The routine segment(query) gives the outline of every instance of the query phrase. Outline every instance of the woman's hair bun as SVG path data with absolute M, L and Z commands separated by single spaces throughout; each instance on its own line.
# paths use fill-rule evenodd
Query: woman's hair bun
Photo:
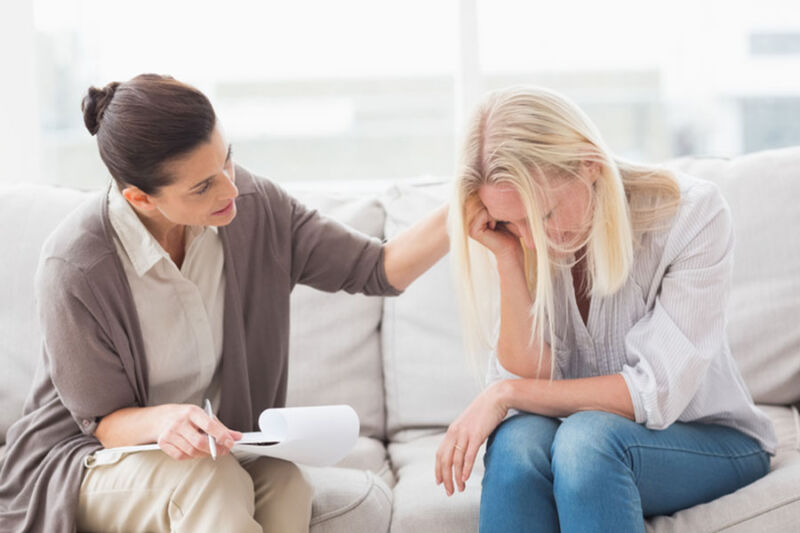
M 84 118 L 84 123 L 90 133 L 94 136 L 99 129 L 102 118 L 117 89 L 120 84 L 119 82 L 111 82 L 103 88 L 90 87 L 81 104 Z

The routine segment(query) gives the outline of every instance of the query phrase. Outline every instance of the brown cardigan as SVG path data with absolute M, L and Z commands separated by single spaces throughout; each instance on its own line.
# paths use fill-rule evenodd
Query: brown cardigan
M 93 434 L 101 417 L 124 407 L 148 405 L 148 374 L 141 330 L 130 289 L 112 239 L 105 194 L 98 194 L 79 207 L 57 228 L 44 245 L 36 278 L 37 302 L 43 335 L 41 358 L 22 417 L 7 433 L 8 450 L 0 473 L 0 531 L 73 532 L 85 456 L 102 447 Z M 289 332 L 289 295 L 297 282 L 323 290 L 380 295 L 398 295 L 385 277 L 382 242 L 355 232 L 306 208 L 276 185 L 237 166 L 238 214 L 232 223 L 219 231 L 224 246 L 226 289 L 219 417 L 230 428 L 246 431 L 255 430 L 259 413 L 266 408 L 285 405 Z

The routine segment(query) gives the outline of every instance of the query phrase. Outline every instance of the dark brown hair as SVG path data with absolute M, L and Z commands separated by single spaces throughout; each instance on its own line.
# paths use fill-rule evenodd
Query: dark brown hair
M 198 90 L 169 76 L 142 74 L 126 82 L 113 82 L 100 89 L 91 86 L 81 104 L 85 124 L 91 135 L 96 135 L 100 155 L 112 176 L 120 186 L 133 185 L 148 194 L 157 194 L 159 189 L 173 182 L 174 178 L 165 168 L 166 163 L 187 153 L 209 140 L 216 124 L 216 115 L 208 98 Z

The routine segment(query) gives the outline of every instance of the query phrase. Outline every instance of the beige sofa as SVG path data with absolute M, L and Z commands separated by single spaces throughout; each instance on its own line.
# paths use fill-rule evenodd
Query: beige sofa
M 386 299 L 323 293 L 299 286 L 293 294 L 291 359 L 288 401 L 293 405 L 348 403 L 361 415 L 361 437 L 354 451 L 337 467 L 305 469 L 315 488 L 312 532 L 464 532 L 477 530 L 482 469 L 480 460 L 465 492 L 448 499 L 433 477 L 434 453 L 446 427 L 479 391 L 479 381 L 471 375 L 464 357 L 448 262 L 443 260 L 398 298 Z M 774 421 L 780 441 L 770 475 L 735 493 L 675 514 L 646 521 L 651 532 L 800 532 L 800 415 L 791 405 L 800 402 L 800 208 L 800 147 L 748 155 L 737 159 L 687 159 L 670 162 L 675 167 L 719 183 L 731 206 L 736 228 L 736 261 L 729 315 L 729 335 L 732 348 L 753 396 Z M 19 414 L 39 355 L 40 334 L 35 319 L 32 280 L 40 246 L 49 231 L 88 194 L 73 190 L 21 185 L 0 189 L 0 248 L 6 251 L 0 267 L 0 356 L 0 437 Z M 440 180 L 423 178 L 404 183 L 367 182 L 357 183 L 291 184 L 287 188 L 308 204 L 371 235 L 389 238 L 447 198 L 447 184 Z

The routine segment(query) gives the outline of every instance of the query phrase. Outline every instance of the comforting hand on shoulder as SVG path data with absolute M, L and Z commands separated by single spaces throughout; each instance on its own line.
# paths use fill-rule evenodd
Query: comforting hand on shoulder
M 435 476 L 437 484 L 444 484 L 448 496 L 453 494 L 454 477 L 458 491 L 463 491 L 467 480 L 470 476 L 479 449 L 493 431 L 504 420 L 509 408 L 501 402 L 498 388 L 503 382 L 498 382 L 483 391 L 450 426 L 436 454 Z

